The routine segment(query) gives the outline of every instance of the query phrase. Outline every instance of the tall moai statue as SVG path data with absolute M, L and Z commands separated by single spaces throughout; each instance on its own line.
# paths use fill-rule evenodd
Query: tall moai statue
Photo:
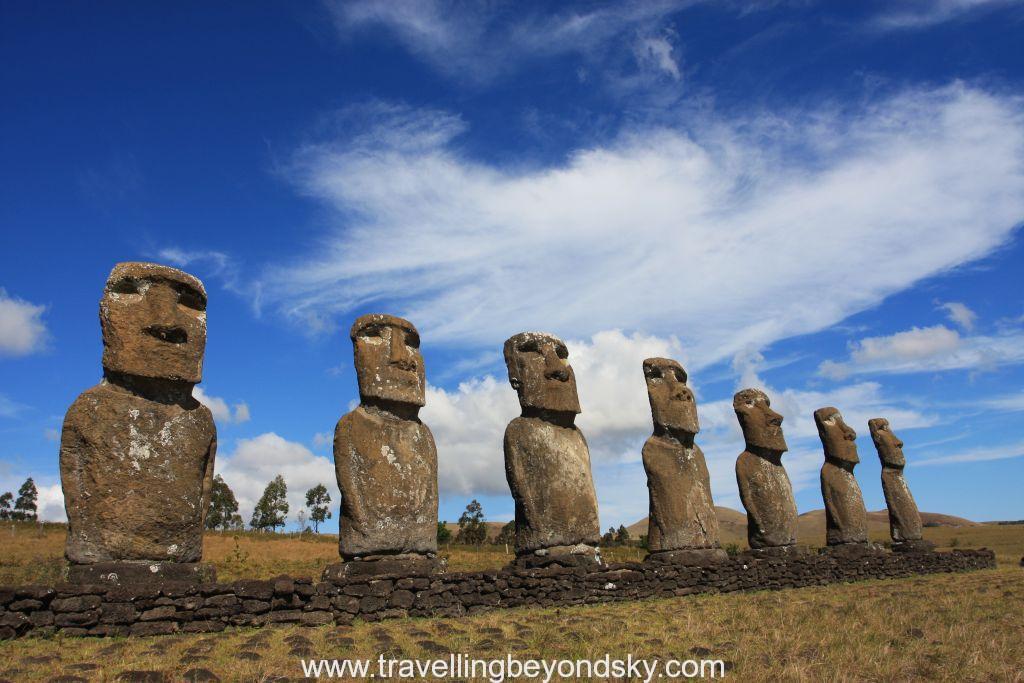
M 371 314 L 359 317 L 350 330 L 361 404 L 338 421 L 333 442 L 336 476 L 341 495 L 339 551 L 346 562 L 326 568 L 325 578 L 362 573 L 428 573 L 436 568 L 438 503 L 437 456 L 432 433 L 417 415 L 425 402 L 425 371 L 418 332 L 411 322 L 391 315 Z
M 781 462 L 782 454 L 788 450 L 782 428 L 783 416 L 771 409 L 769 397 L 759 389 L 748 388 L 735 393 L 733 405 L 745 440 L 745 448 L 736 461 L 736 476 L 742 503 L 747 513 L 747 527 L 748 543 L 754 555 L 786 555 L 799 552 L 797 542 L 797 509 L 790 480 Z
M 694 440 L 700 428 L 694 396 L 687 384 L 687 373 L 677 361 L 665 358 L 648 358 L 642 362 L 655 429 L 643 447 L 642 456 L 649 492 L 649 513 L 648 534 L 649 560 L 694 563 L 726 560 L 728 555 L 720 547 L 718 522 L 711 493 L 709 474 L 703 453 Z
M 934 544 L 923 539 L 923 532 L 920 514 L 904 477 L 905 457 L 902 450 L 904 444 L 891 430 L 888 420 L 881 418 L 875 418 L 868 421 L 870 433 L 882 466 L 881 479 L 889 517 L 891 538 L 893 542 L 893 550 L 903 552 L 924 552 L 934 550 Z
M 845 423 L 839 411 L 833 407 L 825 407 L 814 411 L 814 419 L 824 451 L 825 460 L 820 473 L 820 480 L 826 515 L 826 542 L 829 547 L 853 546 L 866 546 L 868 542 L 867 514 L 861 490 L 852 471 L 859 460 L 856 444 L 856 432 Z
M 580 409 L 573 369 L 568 361 L 568 349 L 560 339 L 545 333 L 525 332 L 512 337 L 504 343 L 504 356 L 511 385 L 518 393 L 522 414 L 510 422 L 504 434 L 504 454 L 507 480 L 515 502 L 516 548 L 519 563 L 528 565 L 555 562 L 563 564 L 583 564 L 600 561 L 597 551 L 600 535 L 597 503 L 587 442 L 573 422 Z
M 201 563 L 204 520 L 209 505 L 217 438 L 212 413 L 192 396 L 193 386 L 201 381 L 206 337 L 206 291 L 196 276 L 157 263 L 117 263 L 107 280 L 99 309 L 103 340 L 103 381 L 82 393 L 66 412 L 61 438 L 60 467 L 68 524 L 65 554 L 70 563 L 68 580 L 81 583 L 127 583 L 158 580 L 204 581 L 213 579 L 213 568 Z

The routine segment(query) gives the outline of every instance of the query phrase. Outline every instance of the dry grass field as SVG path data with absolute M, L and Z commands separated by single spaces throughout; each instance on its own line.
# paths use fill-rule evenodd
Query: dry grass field
M 665 659 L 709 658 L 727 661 L 727 677 L 736 680 L 876 681 L 937 679 L 977 681 L 1024 681 L 1024 570 L 1016 565 L 1024 551 L 1024 525 L 926 528 L 927 536 L 944 547 L 991 547 L 997 552 L 1000 568 L 991 571 L 746 594 L 710 595 L 572 608 L 503 610 L 457 619 L 409 619 L 342 627 L 241 629 L 210 635 L 114 639 L 28 638 L 0 643 L 0 680 L 21 681 L 207 680 L 262 681 L 302 679 L 301 658 L 375 658 L 382 653 L 395 658 L 436 658 L 459 652 L 477 657 L 563 658 L 638 657 Z M 224 581 L 239 577 L 268 577 L 283 573 L 313 576 L 337 557 L 335 537 L 313 538 L 209 534 L 205 553 Z M 42 529 L 0 527 L 0 544 L 4 548 L 0 584 L 54 580 L 59 572 L 64 528 L 57 526 Z M 450 570 L 497 567 L 508 560 L 502 548 L 448 548 Z M 636 548 L 611 549 L 611 559 L 636 559 Z

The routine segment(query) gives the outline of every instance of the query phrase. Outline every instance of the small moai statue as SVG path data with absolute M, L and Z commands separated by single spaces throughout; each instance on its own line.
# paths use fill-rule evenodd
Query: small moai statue
M 790 480 L 781 462 L 782 454 L 789 450 L 782 429 L 783 416 L 771 409 L 769 397 L 762 390 L 747 388 L 735 393 L 733 404 L 745 441 L 745 448 L 736 461 L 736 474 L 741 500 L 747 514 L 748 543 L 754 556 L 784 556 L 800 553 L 797 541 L 797 509 Z
M 643 446 L 642 455 L 649 491 L 648 560 L 692 564 L 727 560 L 727 554 L 720 548 L 719 527 L 710 488 L 710 478 L 703 452 L 693 441 L 700 428 L 694 395 L 687 385 L 687 374 L 678 361 L 665 358 L 648 358 L 642 362 L 655 430 Z
M 323 576 L 327 579 L 357 574 L 425 574 L 436 570 L 438 504 L 437 453 L 431 430 L 418 419 L 419 409 L 425 405 L 425 371 L 418 332 L 410 321 L 383 313 L 360 316 L 350 329 L 361 404 L 340 419 L 335 429 L 334 452 L 337 482 L 342 496 L 339 526 L 339 551 L 345 562 L 328 567 Z
M 65 555 L 69 561 L 68 580 L 77 583 L 133 583 L 163 581 L 213 581 L 213 567 L 201 563 L 204 522 L 210 499 L 217 439 L 212 412 L 192 396 L 193 386 L 201 381 L 206 337 L 206 292 L 200 280 L 185 272 L 158 264 L 129 262 L 116 264 L 106 283 L 99 309 L 103 341 L 103 381 L 82 393 L 67 411 L 61 435 L 60 468 L 68 525 Z
M 814 419 L 824 451 L 825 460 L 820 473 L 820 480 L 826 515 L 826 542 L 828 547 L 841 549 L 845 546 L 860 548 L 868 546 L 867 514 L 861 490 L 852 471 L 859 460 L 856 444 L 856 432 L 845 423 L 839 411 L 833 407 L 825 407 L 814 411 Z
M 560 339 L 545 333 L 525 332 L 512 337 L 504 343 L 504 356 L 511 385 L 518 393 L 522 414 L 508 424 L 503 438 L 506 475 L 515 503 L 517 563 L 528 566 L 550 564 L 587 564 L 600 562 L 597 546 L 600 536 L 597 502 L 586 439 L 573 422 L 580 409 L 573 369 L 569 363 L 567 347 Z
M 926 552 L 934 550 L 934 544 L 923 539 L 923 529 L 919 511 L 904 477 L 905 457 L 902 450 L 904 444 L 891 430 L 888 420 L 881 418 L 875 418 L 868 421 L 869 430 L 882 466 L 881 479 L 889 516 L 891 537 L 894 551 L 903 552 Z

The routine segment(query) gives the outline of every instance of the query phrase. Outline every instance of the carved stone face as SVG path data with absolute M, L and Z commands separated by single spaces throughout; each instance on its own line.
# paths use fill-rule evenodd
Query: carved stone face
M 906 462 L 902 449 L 904 444 L 892 431 L 887 420 L 883 418 L 875 418 L 868 421 L 870 433 L 881 462 L 883 466 L 903 468 Z
M 104 347 L 102 364 L 107 371 L 141 377 L 179 380 L 192 383 L 200 383 L 206 339 L 206 292 L 200 280 L 180 270 L 152 263 L 128 262 L 116 264 L 108 279 L 100 305 L 100 317 Z
M 835 407 L 825 407 L 814 411 L 814 418 L 826 457 L 831 459 L 844 461 L 855 464 L 859 462 L 855 440 L 856 432 L 844 422 L 843 417 Z
M 782 428 L 783 416 L 771 409 L 769 397 L 759 389 L 743 389 L 734 395 L 734 408 L 748 447 L 756 447 L 780 453 L 788 450 Z
M 694 395 L 690 388 L 686 386 L 687 374 L 681 365 L 675 360 L 664 358 L 649 358 L 643 361 L 643 366 L 654 423 L 664 428 L 682 431 L 694 435 L 699 432 L 699 424 Z
M 361 399 L 373 398 L 421 406 L 425 405 L 425 373 L 423 359 L 419 349 L 420 341 L 416 328 L 408 320 L 385 314 L 368 314 L 357 319 L 351 329 L 350 335 L 354 346 L 354 357 Z
M 531 408 L 579 414 L 580 410 L 574 373 L 568 361 L 568 349 L 561 340 L 549 334 L 532 332 L 524 332 L 509 338 L 504 344 L 504 356 L 511 386 L 518 392 L 520 403 L 523 408 Z

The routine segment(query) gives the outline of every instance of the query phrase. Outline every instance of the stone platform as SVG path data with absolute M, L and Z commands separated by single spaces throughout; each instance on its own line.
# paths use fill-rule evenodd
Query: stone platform
M 456 616 L 496 608 L 572 605 L 717 592 L 782 589 L 873 579 L 882 579 L 996 568 L 994 552 L 985 549 L 909 553 L 877 552 L 853 556 L 831 553 L 810 553 L 779 558 L 734 557 L 701 566 L 657 562 L 567 567 L 557 565 L 541 568 L 508 567 L 492 571 L 435 574 L 431 576 L 357 575 L 316 582 L 307 578 L 280 577 L 276 579 L 194 584 L 168 582 L 131 586 L 61 584 L 50 587 L 0 587 L 0 638 L 59 632 L 66 636 L 141 636 L 191 632 L 217 632 L 231 626 L 257 627 L 277 623 L 317 625 L 407 617 Z

